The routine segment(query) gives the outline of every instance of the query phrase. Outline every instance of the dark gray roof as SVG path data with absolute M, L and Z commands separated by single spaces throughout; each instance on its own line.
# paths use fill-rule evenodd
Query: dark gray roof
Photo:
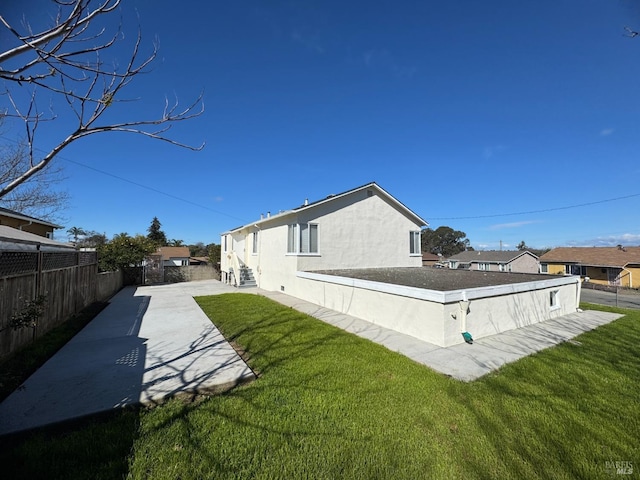
M 474 271 L 462 270 L 438 269 L 429 267 L 399 267 L 391 268 L 351 269 L 316 271 L 312 273 L 325 274 L 404 286 L 440 291 L 447 291 L 530 282 L 549 279 L 549 275 L 537 274 Z
M 468 251 L 462 252 L 451 257 L 447 260 L 453 260 L 461 262 L 477 262 L 500 263 L 508 263 L 523 255 L 528 254 L 537 259 L 539 257 L 528 251 L 510 251 Z

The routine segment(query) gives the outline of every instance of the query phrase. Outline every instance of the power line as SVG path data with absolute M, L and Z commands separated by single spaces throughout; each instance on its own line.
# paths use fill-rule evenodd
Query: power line
M 567 206 L 535 210 L 509 213 L 485 215 L 454 217 L 430 217 L 430 220 L 459 220 L 474 219 L 491 218 L 511 216 L 534 214 L 578 208 L 627 199 L 640 196 L 640 193 L 637 193 L 624 196 L 590 202 Z
M 100 169 L 91 166 L 78 161 L 72 160 L 59 154 L 55 157 L 62 160 L 88 169 L 96 172 L 116 179 L 156 193 L 209 211 L 221 215 L 246 223 L 246 220 L 229 214 L 186 199 L 182 198 L 170 193 L 140 183 Z M 1 135 L 0 138 L 9 141 L 15 141 Z M 45 153 L 42 149 L 34 148 L 34 150 Z
M 535 210 L 518 212 L 494 214 L 451 217 L 429 217 L 429 220 L 464 220 L 502 217 L 544 213 L 578 208 L 639 197 L 640 193 L 636 193 L 629 195 L 596 201 L 566 206 Z M 206 206 L 177 196 L 158 189 L 154 188 L 88 165 L 81 162 L 69 159 L 61 155 L 55 156 L 67 162 L 83 167 L 96 172 L 159 194 L 212 212 L 221 215 L 246 223 L 247 220 Z M 2 139 L 16 143 L 19 142 L 0 135 Z M 42 149 L 34 148 L 36 150 L 45 153 Z

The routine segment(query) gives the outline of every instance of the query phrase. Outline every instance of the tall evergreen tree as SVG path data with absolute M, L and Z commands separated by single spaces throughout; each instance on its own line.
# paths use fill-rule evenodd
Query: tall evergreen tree
M 161 223 L 158 218 L 154 216 L 154 217 L 148 229 L 147 228 L 148 233 L 147 238 L 157 245 L 158 247 L 162 246 L 166 246 L 168 243 L 166 235 L 161 229 Z

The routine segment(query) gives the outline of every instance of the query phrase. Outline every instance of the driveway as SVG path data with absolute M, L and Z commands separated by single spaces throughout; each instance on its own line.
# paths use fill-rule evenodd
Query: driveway
M 112 298 L 109 305 L 77 335 L 36 372 L 16 391 L 0 404 L 0 435 L 25 430 L 135 404 L 154 404 L 179 393 L 200 393 L 220 391 L 256 377 L 199 307 L 192 297 L 238 291 L 215 280 L 140 287 L 127 287 Z
M 621 291 L 617 293 L 583 288 L 581 290 L 581 301 L 584 302 L 612 306 L 616 306 L 621 308 L 640 309 L 640 293 L 634 292 Z

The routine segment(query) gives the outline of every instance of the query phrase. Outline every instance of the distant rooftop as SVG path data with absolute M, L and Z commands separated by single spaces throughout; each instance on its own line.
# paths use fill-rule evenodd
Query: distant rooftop
M 0 208 L 0 215 L 4 215 L 8 217 L 15 218 L 21 220 L 38 223 L 42 225 L 48 226 L 57 229 L 63 228 L 62 226 L 40 219 L 27 215 L 11 210 L 1 207 Z
M 629 264 L 640 264 L 640 247 L 636 246 L 620 246 L 618 247 L 563 247 L 555 248 L 540 257 L 541 262 L 575 263 L 585 265 L 609 267 L 623 267 Z
M 476 261 L 481 262 L 509 262 L 520 256 L 528 253 L 537 258 L 537 256 L 526 250 L 521 251 L 517 250 L 499 250 L 501 251 L 492 250 L 490 251 L 465 251 L 449 257 L 450 260 L 457 260 L 463 262 L 472 262 Z
M 538 281 L 548 279 L 550 275 L 517 273 L 473 271 L 464 270 L 439 269 L 428 267 L 400 267 L 394 268 L 350 269 L 312 271 L 315 273 L 338 276 L 411 287 L 440 291 L 448 291 Z

